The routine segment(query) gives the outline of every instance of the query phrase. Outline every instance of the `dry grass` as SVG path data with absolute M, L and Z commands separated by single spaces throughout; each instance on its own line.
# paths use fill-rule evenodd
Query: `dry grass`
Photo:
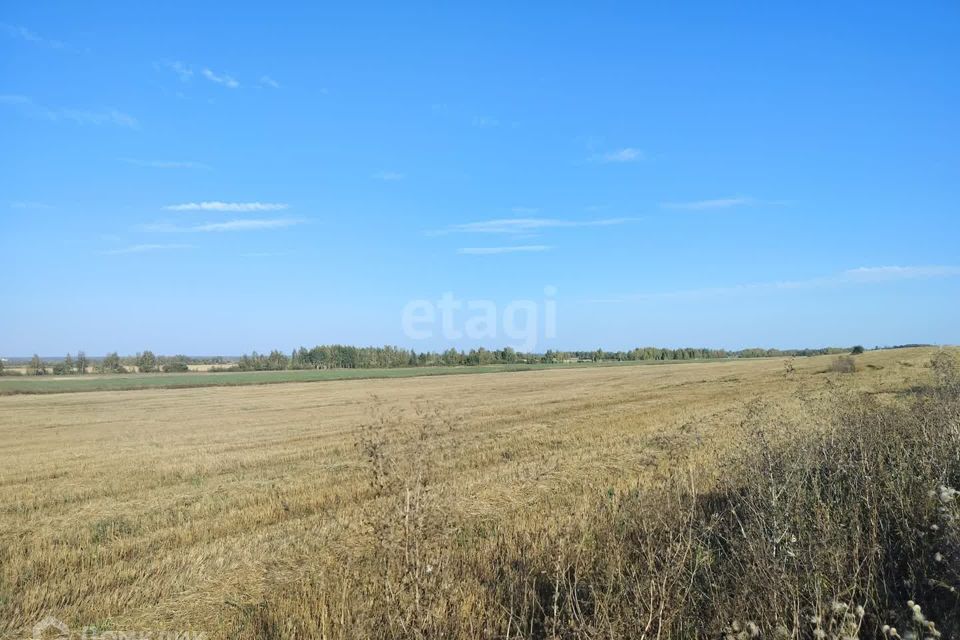
M 831 364 L 830 371 L 838 373 L 855 373 L 857 370 L 856 360 L 851 356 L 837 356 Z
M 516 637 L 643 635 L 627 627 L 626 608 L 646 614 L 642 628 L 666 635 L 689 632 L 689 618 L 640 605 L 704 589 L 690 581 L 690 564 L 717 562 L 701 554 L 703 540 L 689 538 L 678 517 L 697 523 L 709 502 L 690 499 L 720 480 L 756 477 L 735 455 L 762 425 L 774 425 L 769 452 L 778 451 L 797 429 L 834 429 L 836 412 L 827 400 L 868 391 L 882 407 L 898 407 L 901 393 L 931 378 L 928 349 L 859 355 L 863 369 L 852 376 L 824 373 L 830 358 L 796 359 L 786 371 L 781 360 L 528 372 L 440 378 L 353 381 L 269 386 L 1 397 L 0 407 L 0 630 L 20 633 L 48 612 L 77 627 L 204 630 L 212 637 L 312 636 Z M 755 588 L 768 577 L 759 572 L 742 585 L 727 585 L 722 593 Z M 759 614 L 746 610 L 725 612 L 745 625 Z M 667 543 L 658 548 L 623 542 L 648 538 Z M 824 602 L 856 595 L 823 591 Z

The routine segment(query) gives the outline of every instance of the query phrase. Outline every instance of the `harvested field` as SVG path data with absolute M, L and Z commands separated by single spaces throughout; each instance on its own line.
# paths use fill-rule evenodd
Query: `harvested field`
M 198 630 L 216 638 L 249 631 L 244 622 L 263 599 L 337 557 L 363 552 L 370 510 L 380 495 L 371 481 L 371 465 L 406 459 L 404 470 L 427 469 L 439 512 L 462 528 L 508 522 L 530 528 L 598 493 L 656 482 L 667 469 L 685 467 L 713 468 L 718 456 L 737 447 L 759 416 L 775 415 L 802 428 L 811 413 L 829 410 L 820 397 L 828 393 L 865 391 L 886 402 L 930 376 L 931 348 L 866 353 L 858 357 L 856 374 L 830 373 L 831 357 L 799 358 L 788 369 L 783 360 L 744 360 L 691 364 L 560 369 L 479 375 L 201 388 L 0 396 L 0 631 L 19 634 L 49 613 L 77 628 Z

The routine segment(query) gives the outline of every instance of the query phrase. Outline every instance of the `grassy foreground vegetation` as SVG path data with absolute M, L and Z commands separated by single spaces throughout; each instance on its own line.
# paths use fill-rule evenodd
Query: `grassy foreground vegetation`
M 589 367 L 492 376 L 342 381 L 326 385 L 289 385 L 1 397 L 0 406 L 0 631 L 18 635 L 49 612 L 76 628 L 201 630 L 216 638 L 533 638 L 712 637 L 751 638 L 951 637 L 960 632 L 960 512 L 960 384 L 954 356 L 927 349 L 859 354 L 852 372 L 834 370 L 830 356 L 792 361 L 762 360 L 645 367 Z
M 932 362 L 936 380 L 892 404 L 841 392 L 831 396 L 837 407 L 801 435 L 769 416 L 751 427 L 751 446 L 724 459 L 711 477 L 699 477 L 688 467 L 675 468 L 652 486 L 598 492 L 575 509 L 522 525 L 470 526 L 446 519 L 435 501 L 428 444 L 413 459 L 391 459 L 380 424 L 360 442 L 370 467 L 372 489 L 382 500 L 367 516 L 372 549 L 367 555 L 317 567 L 309 580 L 273 593 L 249 614 L 255 636 L 466 638 L 489 637 L 567 638 L 690 637 L 758 638 L 955 637 L 960 633 L 960 488 L 960 372 L 955 359 L 940 353 Z

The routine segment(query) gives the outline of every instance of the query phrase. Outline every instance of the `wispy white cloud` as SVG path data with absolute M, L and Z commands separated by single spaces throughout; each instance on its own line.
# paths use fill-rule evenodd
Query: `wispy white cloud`
M 699 211 L 719 210 L 740 207 L 749 206 L 772 205 L 776 206 L 793 204 L 788 200 L 762 200 L 754 197 L 744 196 L 735 196 L 731 197 L 679 202 L 665 202 L 660 204 L 661 208 L 678 210 Z
M 229 75 L 225 74 L 218 75 L 210 69 L 205 67 L 201 72 L 203 76 L 212 82 L 234 89 L 238 88 L 240 85 L 238 81 Z
M 130 158 L 120 158 L 121 161 L 135 166 L 164 169 L 195 169 L 208 170 L 212 168 L 208 165 L 203 163 L 192 161 L 173 161 L 151 160 L 142 160 Z
M 162 251 L 195 249 L 195 245 L 183 244 L 138 244 L 102 252 L 105 255 L 115 255 Z
M 200 232 L 213 232 L 236 231 L 261 230 L 283 228 L 300 224 L 304 221 L 296 219 L 240 219 L 223 222 L 208 223 L 194 227 L 190 230 Z
M 200 67 L 198 72 L 194 67 L 178 60 L 167 60 L 153 65 L 158 69 L 166 69 L 173 72 L 184 82 L 190 81 L 197 73 L 211 82 L 233 89 L 239 88 L 242 84 L 234 77 L 226 73 L 218 73 L 207 67 Z M 260 75 L 256 82 L 249 86 L 260 88 L 281 89 L 281 84 L 269 75 Z M 320 93 L 327 93 L 327 89 L 320 89 Z
M 130 128 L 138 128 L 139 124 L 136 118 L 113 108 L 108 109 L 95 111 L 88 110 L 66 109 L 61 110 L 62 115 L 66 119 L 72 120 L 80 124 L 100 125 L 107 124 Z
M 66 43 L 53 39 L 43 37 L 27 28 L 23 26 L 0 23 L 0 31 L 11 37 L 17 38 L 27 42 L 55 49 L 64 49 L 68 48 Z
M 641 150 L 631 147 L 627 147 L 621 149 L 615 150 L 600 154 L 595 155 L 590 158 L 593 162 L 610 163 L 622 163 L 631 162 L 644 159 L 645 155 Z
M 111 125 L 135 129 L 139 127 L 137 119 L 115 108 L 107 108 L 99 110 L 90 110 L 67 108 L 52 108 L 41 105 L 33 101 L 30 97 L 21 95 L 0 95 L 0 104 L 7 105 L 18 110 L 25 116 L 53 121 L 70 121 L 83 125 Z
M 380 180 L 387 181 L 398 181 L 404 179 L 405 175 L 402 173 L 394 171 L 383 171 L 376 173 L 373 177 Z
M 629 294 L 602 299 L 591 300 L 591 302 L 621 302 L 663 300 L 669 299 L 682 300 L 696 300 L 705 298 L 755 294 L 767 294 L 785 291 L 802 290 L 885 283 L 914 280 L 955 277 L 960 277 L 960 266 L 882 266 L 880 267 L 863 267 L 847 270 L 831 275 L 798 280 L 751 283 L 728 286 L 660 292 Z
M 173 211 L 206 211 L 229 212 L 254 212 L 283 210 L 289 208 L 289 204 L 283 203 L 247 202 L 237 202 L 205 201 L 203 202 L 194 202 L 170 205 L 164 207 L 165 209 Z
M 724 209 L 754 204 L 757 203 L 757 199 L 750 197 L 739 196 L 732 197 L 683 202 L 669 202 L 661 203 L 662 208 L 689 210 L 705 210 Z
M 521 234 L 553 228 L 592 227 L 602 227 L 619 225 L 637 221 L 641 219 L 628 217 L 591 220 L 567 220 L 529 217 L 527 218 L 513 218 L 497 219 L 454 225 L 445 229 L 427 232 L 431 235 L 441 235 L 453 233 Z
M 304 223 L 302 219 L 278 218 L 276 219 L 237 219 L 220 222 L 210 222 L 196 225 L 184 226 L 167 223 L 157 223 L 142 226 L 143 231 L 163 233 L 199 233 L 264 230 L 284 228 Z
M 552 247 L 545 245 L 522 245 L 518 246 L 477 247 L 461 248 L 457 250 L 457 254 L 470 255 L 491 255 L 513 253 L 540 252 L 548 251 Z
M 190 80 L 193 77 L 194 73 L 193 69 L 188 65 L 180 61 L 174 60 L 172 61 L 168 60 L 154 65 L 158 68 L 165 68 L 171 70 L 178 76 L 181 81 L 186 82 Z
M 275 80 L 269 76 L 265 75 L 262 75 L 259 80 L 260 86 L 278 89 L 282 86 Z
M 882 266 L 880 267 L 861 267 L 845 271 L 841 275 L 844 280 L 852 282 L 885 282 L 901 280 L 935 278 L 960 276 L 960 266 Z

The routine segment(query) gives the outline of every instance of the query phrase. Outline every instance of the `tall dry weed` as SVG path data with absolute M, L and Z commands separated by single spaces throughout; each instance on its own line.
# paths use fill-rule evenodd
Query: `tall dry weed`
M 281 587 L 264 601 L 243 632 L 260 637 L 386 638 L 789 638 L 956 637 L 960 632 L 960 381 L 956 361 L 939 354 L 932 364 L 932 384 L 892 403 L 841 392 L 832 394 L 833 410 L 810 412 L 824 422 L 801 433 L 778 424 L 776 414 L 753 408 L 747 414 L 755 428 L 748 447 L 724 460 L 718 475 L 705 476 L 690 468 L 675 468 L 655 488 L 598 492 L 567 510 L 538 511 L 503 523 L 452 522 L 439 488 L 430 483 L 431 434 L 427 428 L 397 447 L 383 434 L 403 432 L 403 426 L 385 419 L 363 437 L 359 445 L 370 467 L 376 510 L 369 513 L 369 543 L 345 564 L 324 568 L 322 581 Z

